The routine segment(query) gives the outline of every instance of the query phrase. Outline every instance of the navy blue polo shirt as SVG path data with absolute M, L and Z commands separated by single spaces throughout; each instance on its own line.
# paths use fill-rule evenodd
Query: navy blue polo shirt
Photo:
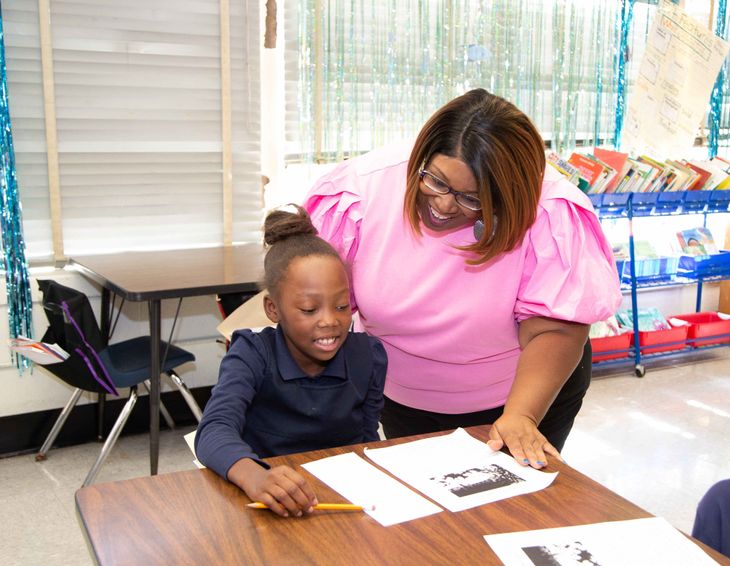
M 377 339 L 362 333 L 350 332 L 343 346 L 320 374 L 313 378 L 306 375 L 298 366 L 290 354 L 280 328 L 276 327 L 256 332 L 241 329 L 233 334 L 229 350 L 221 363 L 218 383 L 213 389 L 195 438 L 196 455 L 200 462 L 225 478 L 231 466 L 242 458 L 260 458 L 378 440 L 377 428 L 382 407 L 387 358 L 384 348 Z

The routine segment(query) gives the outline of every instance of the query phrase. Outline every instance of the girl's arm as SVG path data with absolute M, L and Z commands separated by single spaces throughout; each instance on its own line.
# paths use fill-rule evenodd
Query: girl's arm
M 248 408 L 256 395 L 259 383 L 266 371 L 266 358 L 245 336 L 236 336 L 221 364 L 218 382 L 206 407 L 196 435 L 196 455 L 202 463 L 243 490 L 252 500 L 264 503 L 275 513 L 284 516 L 301 516 L 303 512 L 311 512 L 312 505 L 316 504 L 316 496 L 302 476 L 287 466 L 280 466 L 272 469 L 260 460 L 243 438 Z
M 495 422 L 490 434 L 492 448 L 499 449 L 505 444 L 516 461 L 539 468 L 547 464 L 547 454 L 560 458 L 558 450 L 550 444 L 537 428 L 551 404 L 581 359 L 590 326 L 543 317 L 532 317 L 521 322 L 519 326 L 519 339 L 522 350 L 518 363 L 517 374 L 506 403 L 503 415 Z

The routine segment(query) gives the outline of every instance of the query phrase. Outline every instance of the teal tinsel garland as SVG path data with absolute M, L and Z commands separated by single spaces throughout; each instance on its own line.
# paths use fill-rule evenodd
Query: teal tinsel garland
M 0 94 L 0 126 L 2 138 L 0 149 L 0 191 L 2 199 L 2 208 L 0 212 L 0 226 L 2 230 L 2 238 L 8 310 L 9 332 L 10 337 L 24 336 L 32 338 L 32 301 L 29 282 L 27 263 L 25 257 L 25 244 L 23 236 L 21 207 L 18 192 L 13 144 L 9 111 L 2 16 L 0 14 L 0 71 L 1 75 Z M 22 356 L 15 356 L 15 363 L 20 371 L 32 363 Z
M 616 60 L 616 74 L 617 78 L 616 93 L 616 115 L 614 133 L 614 147 L 619 150 L 620 146 L 626 100 L 625 102 L 626 95 L 625 91 L 626 85 L 626 64 L 628 60 L 628 41 L 629 33 L 633 12 L 634 0 L 622 0 L 621 7 L 620 21 L 619 42 L 615 56 Z
M 710 101 L 708 132 L 708 158 L 714 158 L 718 152 L 720 124 L 722 111 L 722 104 L 724 96 L 724 84 L 726 69 L 726 64 L 723 64 L 714 85 Z M 727 40 L 726 17 L 727 0 L 719 0 L 717 7 L 717 16 L 715 24 L 715 34 L 723 39 Z

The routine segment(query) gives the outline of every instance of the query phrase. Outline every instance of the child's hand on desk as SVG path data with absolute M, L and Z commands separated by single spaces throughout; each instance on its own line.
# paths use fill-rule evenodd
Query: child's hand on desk
M 288 466 L 279 466 L 269 469 L 265 469 L 253 460 L 246 458 L 235 463 L 228 472 L 228 479 L 242 489 L 252 500 L 266 504 L 273 512 L 281 516 L 299 516 L 313 511 L 312 507 L 317 504 L 317 499 L 311 487 L 301 475 Z

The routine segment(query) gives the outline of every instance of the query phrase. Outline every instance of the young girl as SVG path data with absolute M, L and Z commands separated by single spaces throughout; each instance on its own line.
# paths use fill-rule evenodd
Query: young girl
M 301 475 L 287 466 L 271 468 L 259 458 L 376 440 L 387 365 L 386 353 L 379 341 L 362 333 L 349 332 L 352 319 L 347 271 L 337 252 L 319 237 L 307 213 L 299 206 L 296 213 L 275 210 L 266 217 L 263 239 L 269 247 L 265 259 L 265 288 L 264 309 L 269 319 L 278 325 L 257 333 L 241 329 L 233 334 L 229 351 L 221 363 L 219 379 L 206 406 L 195 440 L 196 455 L 202 463 L 241 488 L 252 500 L 264 503 L 276 514 L 300 516 L 311 511 L 317 500 L 312 489 Z

